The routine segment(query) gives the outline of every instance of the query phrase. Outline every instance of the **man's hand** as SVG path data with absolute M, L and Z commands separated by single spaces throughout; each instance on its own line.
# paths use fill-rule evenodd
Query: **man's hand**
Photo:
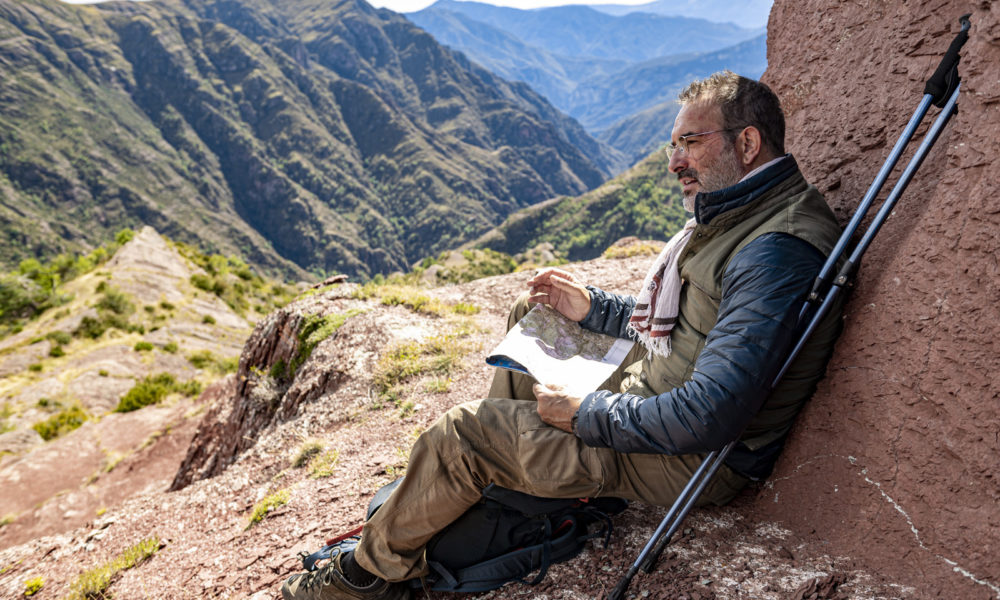
M 580 321 L 586 317 L 590 309 L 591 302 L 590 293 L 583 284 L 578 281 L 575 276 L 563 270 L 552 268 L 548 268 L 540 271 L 528 281 L 530 295 L 528 301 L 532 303 L 545 303 L 569 319 L 576 321 Z
M 533 387 L 533 392 L 537 399 L 537 412 L 543 421 L 553 426 L 573 434 L 572 419 L 581 405 L 583 398 L 564 393 L 558 386 L 552 386 L 536 383 Z

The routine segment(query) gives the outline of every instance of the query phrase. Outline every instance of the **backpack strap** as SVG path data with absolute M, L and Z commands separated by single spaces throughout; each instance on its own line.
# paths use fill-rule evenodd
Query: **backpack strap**
M 515 550 L 489 560 L 459 569 L 449 569 L 437 561 L 427 561 L 433 575 L 430 588 L 434 591 L 463 592 L 480 592 L 492 590 L 511 582 L 520 582 L 529 585 L 535 585 L 543 580 L 550 565 L 554 562 L 560 562 L 573 557 L 582 550 L 584 541 L 597 536 L 586 533 L 574 516 L 567 516 L 555 537 L 535 545 Z M 537 569 L 538 573 L 529 580 L 524 574 L 529 573 Z M 547 537 L 551 536 L 551 529 L 547 529 Z

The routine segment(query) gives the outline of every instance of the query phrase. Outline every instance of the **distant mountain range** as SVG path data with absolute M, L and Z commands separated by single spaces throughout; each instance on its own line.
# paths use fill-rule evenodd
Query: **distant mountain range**
M 579 121 L 592 135 L 625 153 L 632 163 L 666 140 L 675 110 L 659 110 L 654 113 L 669 123 L 636 129 L 637 115 L 674 99 L 678 91 L 690 80 L 726 68 L 756 79 L 766 69 L 766 51 L 763 29 L 681 16 L 667 16 L 645 12 L 622 12 L 620 17 L 580 5 L 531 10 L 521 10 L 474 2 L 440 0 L 429 7 L 406 16 L 430 33 L 441 43 L 466 53 L 469 57 L 504 78 L 526 82 L 557 107 Z M 669 8 L 658 3 L 643 5 L 651 11 Z M 752 3 L 759 12 L 765 3 L 753 2 L 743 11 L 749 16 Z M 677 6 L 677 13 L 682 10 L 702 14 L 690 6 Z
M 766 27 L 773 0 L 657 0 L 646 4 L 630 5 L 615 4 L 589 5 L 592 9 L 618 16 L 637 12 L 705 19 L 715 22 L 728 22 L 747 27 Z
M 23 258 L 91 248 L 120 228 L 152 225 L 165 234 L 208 251 L 235 254 L 266 270 L 290 276 L 342 272 L 361 277 L 403 269 L 417 260 L 477 237 L 518 209 L 555 196 L 584 193 L 624 167 L 623 156 L 598 142 L 524 83 L 510 83 L 444 47 L 400 15 L 357 0 L 172 0 L 72 6 L 53 0 L 0 0 L 0 262 L 8 266 Z

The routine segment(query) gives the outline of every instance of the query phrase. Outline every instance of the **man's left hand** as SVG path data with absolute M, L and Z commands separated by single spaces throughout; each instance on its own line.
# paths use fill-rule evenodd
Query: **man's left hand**
M 572 419 L 584 399 L 565 392 L 558 386 L 536 383 L 532 388 L 537 401 L 537 412 L 543 421 L 553 426 L 573 434 L 572 425 Z

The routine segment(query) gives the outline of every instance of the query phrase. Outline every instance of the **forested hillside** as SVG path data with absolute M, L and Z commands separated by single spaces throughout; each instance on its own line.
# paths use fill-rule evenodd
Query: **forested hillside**
M 561 194 L 579 194 L 600 184 L 623 164 L 619 155 L 606 149 L 525 85 L 506 82 L 446 49 L 402 17 L 360 1 L 174 0 L 71 6 L 52 0 L 0 0 L 0 261 L 8 268 L 27 257 L 87 250 L 123 227 L 146 225 L 207 251 L 234 254 L 267 271 L 298 277 L 337 271 L 361 277 L 404 268 L 416 260 L 476 237 L 515 210 Z

